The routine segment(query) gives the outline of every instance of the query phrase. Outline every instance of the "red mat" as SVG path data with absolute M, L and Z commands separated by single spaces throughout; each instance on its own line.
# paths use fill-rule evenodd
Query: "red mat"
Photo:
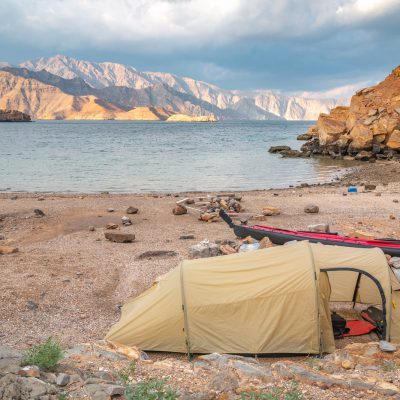
M 347 333 L 343 335 L 344 337 L 351 336 L 357 336 L 370 333 L 372 331 L 376 329 L 376 327 L 372 324 L 367 321 L 361 320 L 350 320 L 346 322 L 346 328 L 350 329 L 351 330 Z

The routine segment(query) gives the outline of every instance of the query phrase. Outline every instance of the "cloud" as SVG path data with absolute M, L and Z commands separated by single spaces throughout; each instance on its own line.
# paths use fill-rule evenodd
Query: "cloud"
M 269 87 L 278 85 L 284 89 L 317 91 L 345 85 L 362 80 L 375 80 L 398 63 L 396 52 L 400 44 L 400 0 L 167 0 L 0 0 L 0 32 L 2 39 L 3 58 L 15 63 L 31 57 L 60 53 L 87 58 L 93 57 L 98 61 L 108 60 L 132 64 L 140 69 L 165 70 L 204 79 L 211 78 L 214 83 L 231 87 Z

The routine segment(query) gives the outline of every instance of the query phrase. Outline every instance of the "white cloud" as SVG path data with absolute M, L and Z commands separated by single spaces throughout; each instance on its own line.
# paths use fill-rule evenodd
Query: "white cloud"
M 66 47 L 94 44 L 100 47 L 114 43 L 128 45 L 158 40 L 168 47 L 181 46 L 194 46 L 207 43 L 223 43 L 237 39 L 252 36 L 260 36 L 268 40 L 277 37 L 300 37 L 339 24 L 348 24 L 352 21 L 387 13 L 399 4 L 398 0 L 264 0 L 198 0 L 176 1 L 153 0 L 0 0 L 0 32 L 7 35 L 19 35 L 29 41 L 41 41 Z

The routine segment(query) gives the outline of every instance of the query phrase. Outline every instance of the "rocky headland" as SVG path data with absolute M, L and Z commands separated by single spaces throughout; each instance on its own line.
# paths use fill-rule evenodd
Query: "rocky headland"
M 285 156 L 299 156 L 308 157 L 314 155 L 326 155 L 338 159 L 342 158 L 350 160 L 372 161 L 378 159 L 395 159 L 400 158 L 400 67 L 398 65 L 386 79 L 375 86 L 362 89 L 353 96 L 349 107 L 341 106 L 333 108 L 329 114 L 320 114 L 316 125 L 311 126 L 305 134 L 299 135 L 298 140 L 307 140 L 299 152 L 283 146 L 269 149 L 271 152 L 280 153 Z
M 0 122 L 31 122 L 31 118 L 30 115 L 24 113 L 19 111 L 13 110 L 8 110 L 0 109 Z

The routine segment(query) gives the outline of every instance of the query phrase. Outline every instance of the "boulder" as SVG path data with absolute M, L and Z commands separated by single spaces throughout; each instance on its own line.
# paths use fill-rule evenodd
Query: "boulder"
M 281 211 L 279 208 L 271 206 L 267 206 L 262 209 L 262 214 L 265 216 L 271 216 L 278 215 L 282 212 Z
M 319 137 L 320 145 L 325 146 L 337 141 L 347 130 L 345 120 L 341 118 L 339 119 L 333 115 L 321 114 L 320 115 L 317 122 L 317 126 Z
M 182 215 L 187 214 L 188 211 L 187 210 L 184 206 L 177 204 L 174 208 L 172 212 L 173 212 L 174 215 Z
M 16 253 L 18 252 L 18 248 L 10 246 L 0 246 L 0 255 L 4 255 Z
M 391 149 L 400 149 L 400 131 L 399 129 L 395 129 L 390 135 L 386 144 L 387 147 Z
M 104 234 L 106 239 L 107 239 L 113 242 L 120 243 L 129 243 L 134 241 L 135 240 L 135 236 L 134 234 L 118 232 L 105 232 Z
M 305 206 L 304 211 L 306 213 L 319 213 L 319 207 L 317 205 L 313 204 L 309 204 Z
M 373 155 L 374 154 L 370 151 L 367 151 L 363 150 L 359 152 L 358 152 L 356 156 L 355 155 L 355 160 L 362 161 L 369 161 Z
M 218 256 L 219 254 L 219 245 L 205 241 L 201 242 L 201 243 L 194 245 L 189 248 L 189 258 L 194 259 L 200 258 L 204 258 Z
M 271 153 L 279 153 L 286 150 L 287 151 L 292 149 L 290 147 L 285 145 L 280 145 L 282 146 L 271 146 L 268 151 Z
M 139 210 L 138 208 L 131 206 L 129 206 L 126 211 L 127 214 L 137 214 Z
M 308 133 L 303 133 L 305 134 L 300 134 L 297 136 L 297 140 L 306 140 L 306 141 L 311 139 L 313 136 L 312 134 Z
M 349 136 L 351 140 L 350 147 L 352 152 L 359 150 L 368 149 L 372 147 L 373 135 L 371 129 L 357 122 L 351 131 Z

